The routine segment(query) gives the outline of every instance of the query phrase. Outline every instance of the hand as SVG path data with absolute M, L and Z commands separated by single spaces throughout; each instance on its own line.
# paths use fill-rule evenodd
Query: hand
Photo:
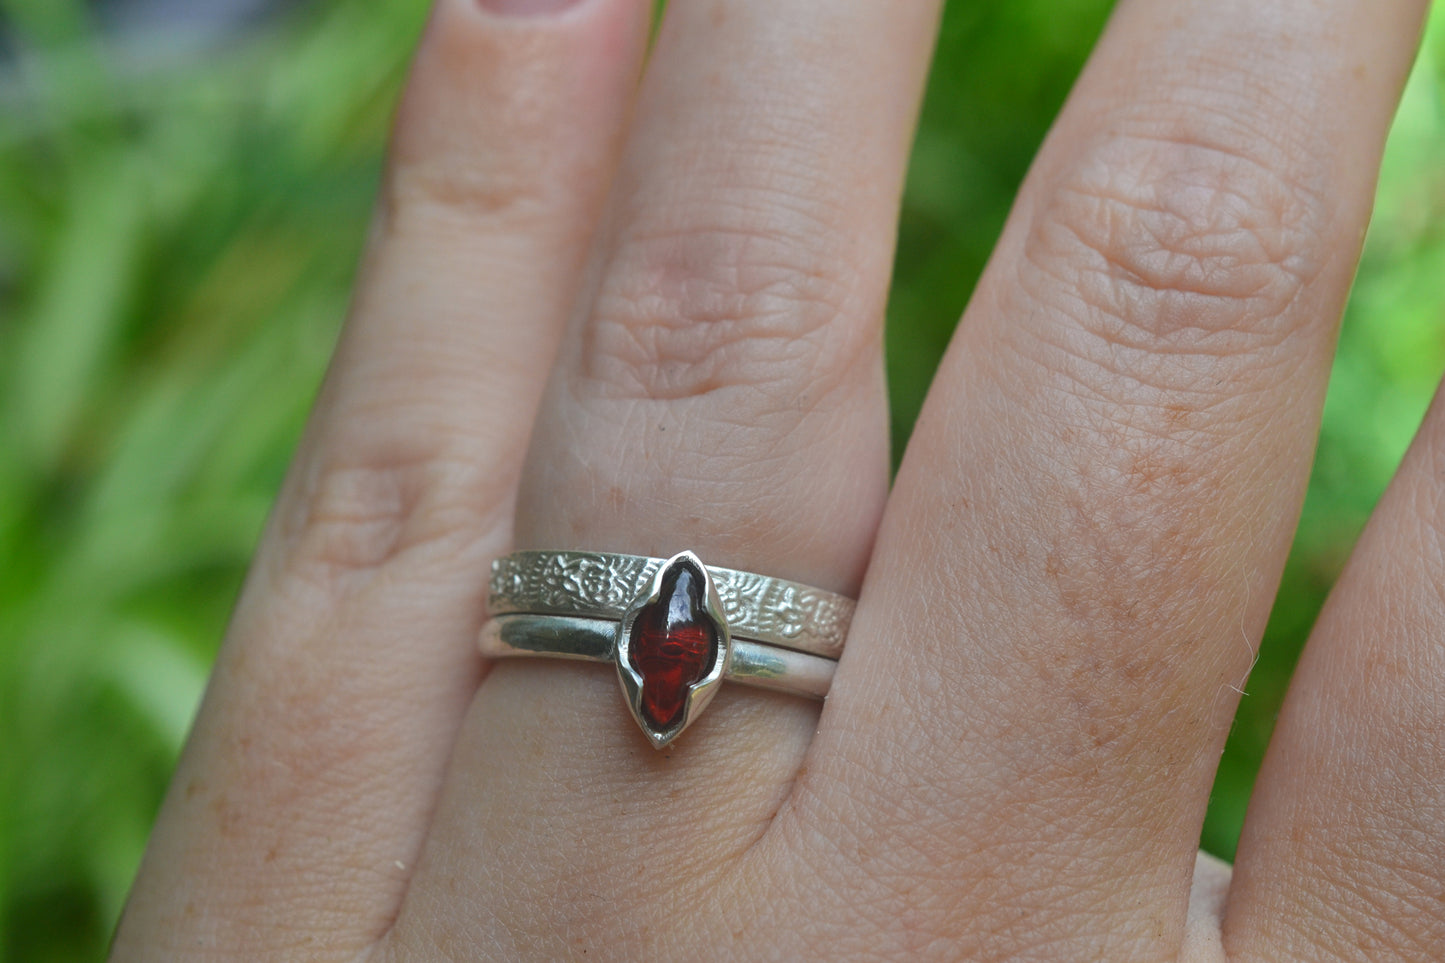
M 1415 0 L 1134 0 L 1121 6 L 1032 171 L 943 365 L 890 495 L 880 333 L 899 187 L 937 12 L 932 3 L 865 0 L 674 0 L 636 96 L 650 0 L 489 0 L 532 16 L 439 0 L 401 111 L 376 232 L 348 327 L 253 570 L 115 943 L 115 958 L 684 959 L 1429 960 L 1445 942 L 1445 654 L 1438 642 L 1445 615 L 1445 411 L 1434 410 L 1320 621 L 1282 716 L 1232 872 L 1195 851 L 1211 777 L 1270 606 L 1304 489 L 1338 319 L 1355 265 L 1385 130 L 1415 46 L 1424 4 Z M 475 652 L 490 561 L 515 546 L 667 554 L 689 547 L 711 562 L 863 595 L 827 705 L 726 685 L 706 715 L 669 749 L 656 753 L 634 728 L 607 667 L 519 659 L 483 667 Z

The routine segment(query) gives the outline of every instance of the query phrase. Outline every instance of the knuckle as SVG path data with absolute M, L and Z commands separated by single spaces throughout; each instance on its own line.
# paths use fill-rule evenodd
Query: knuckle
M 560 206 L 551 189 L 526 171 L 507 169 L 505 165 L 489 165 L 481 171 L 444 159 L 418 159 L 393 162 L 383 181 L 377 211 L 377 229 L 381 234 L 425 236 L 447 228 L 474 234 L 491 229 L 497 232 L 526 232 L 546 223 L 552 212 Z
M 1145 137 L 1114 135 L 1100 142 L 1072 163 L 1029 232 L 1023 262 L 1025 288 L 1078 320 L 1089 340 L 1119 351 L 1237 354 L 1269 346 L 1287 338 L 1301 318 L 1290 307 L 1320 269 L 1329 218 L 1325 202 L 1306 177 L 1282 173 L 1279 161 L 1227 145 L 1239 135 L 1210 132 L 1210 136 Z
M 409 228 L 416 218 L 418 228 L 433 230 L 440 226 L 475 230 L 500 220 L 499 227 L 521 227 L 552 210 L 567 208 L 588 184 L 570 169 L 582 162 L 573 135 L 581 123 L 569 98 L 546 95 L 568 76 L 570 66 L 560 61 L 561 48 L 486 26 L 466 0 L 445 0 L 434 5 L 433 16 L 397 111 L 377 216 L 382 227 Z
M 1293 342 L 1312 314 L 1297 304 L 1326 258 L 1327 206 L 1305 176 L 1286 176 L 1276 160 L 1218 146 L 1227 136 L 1157 139 L 1111 137 L 1075 161 L 1024 237 L 1022 296 L 1063 322 L 1018 324 L 1006 337 L 1008 364 L 1023 369 L 1018 385 L 1048 384 L 1046 431 L 1060 442 L 1036 484 L 1057 525 L 1040 561 L 1056 631 L 1086 636 L 1088 655 L 1044 667 L 1086 719 L 1078 728 L 1080 758 L 1129 740 L 1130 720 L 1158 716 L 1174 699 L 1202 723 L 1213 709 L 1205 697 L 1190 694 L 1205 672 L 1224 671 L 1237 680 L 1252 658 L 1251 642 L 1242 637 L 1226 665 L 1206 666 L 1195 653 L 1198 634 L 1241 636 L 1248 601 L 1247 578 L 1229 542 L 1249 521 L 1216 516 L 1213 508 L 1257 454 L 1259 424 L 1279 414 L 1266 395 L 1309 354 Z
M 362 445 L 354 453 L 339 450 L 321 453 L 298 464 L 278 518 L 283 573 L 332 590 L 345 590 L 399 564 L 451 563 L 489 523 L 486 507 L 505 500 L 478 471 L 427 446 L 399 442 Z
M 845 258 L 820 225 L 769 226 L 767 215 L 753 210 L 741 215 L 760 226 L 708 225 L 671 233 L 639 234 L 623 239 L 610 258 L 594 302 L 583 348 L 584 376 L 623 396 L 673 401 L 739 385 L 769 387 L 806 381 L 816 388 L 850 366 L 873 340 L 867 326 L 833 322 L 871 310 L 881 317 L 881 305 L 868 304 L 859 287 L 839 269 Z

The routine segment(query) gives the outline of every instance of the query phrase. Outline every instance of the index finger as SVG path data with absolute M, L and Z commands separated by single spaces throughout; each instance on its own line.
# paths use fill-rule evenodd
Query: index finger
M 511 500 L 530 423 L 567 309 L 642 51 L 649 5 L 643 0 L 598 0 L 562 17 L 515 19 L 497 16 L 468 0 L 438 0 L 399 113 L 375 236 L 337 355 L 255 562 L 116 937 L 114 957 L 154 959 L 204 948 L 314 958 L 321 946 L 350 957 L 372 942 L 394 916 L 438 789 L 450 745 L 481 672 L 473 645 L 487 566 L 511 542 Z

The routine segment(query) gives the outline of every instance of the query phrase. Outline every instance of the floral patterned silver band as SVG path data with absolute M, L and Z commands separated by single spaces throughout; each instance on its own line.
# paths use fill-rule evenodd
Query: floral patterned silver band
M 502 557 L 493 563 L 489 607 L 491 616 L 516 613 L 561 615 L 619 620 L 648 585 L 666 559 L 620 554 L 572 551 L 521 551 Z M 715 586 L 732 636 L 835 659 L 841 654 L 855 605 L 852 599 L 803 584 L 753 573 L 709 566 L 707 570 Z

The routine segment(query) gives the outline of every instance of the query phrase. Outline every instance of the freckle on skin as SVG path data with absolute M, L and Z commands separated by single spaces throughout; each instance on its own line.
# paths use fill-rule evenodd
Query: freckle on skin
M 222 836 L 230 836 L 235 834 L 239 820 L 238 815 L 224 797 L 217 797 L 211 802 L 210 807 L 216 818 L 218 833 Z
M 614 485 L 609 487 L 606 493 L 606 502 L 609 508 L 614 511 L 619 511 L 626 506 L 626 492 L 619 486 Z

